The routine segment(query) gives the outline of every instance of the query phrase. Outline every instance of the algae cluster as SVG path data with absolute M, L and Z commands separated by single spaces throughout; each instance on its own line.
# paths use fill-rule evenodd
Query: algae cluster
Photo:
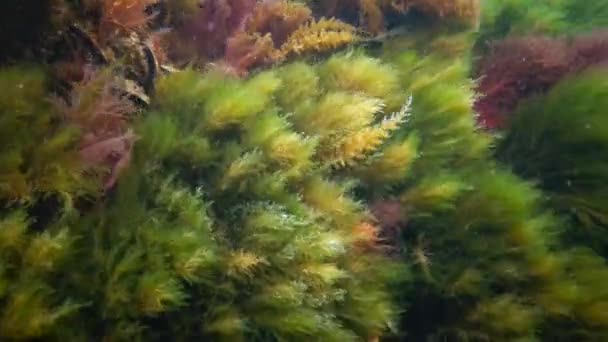
M 526 32 L 565 40 L 603 26 L 608 2 L 542 1 L 314 1 L 177 1 L 169 3 L 136 0 L 50 1 L 48 43 L 75 47 L 66 56 L 37 54 L 25 59 L 21 45 L 0 70 L 0 340 L 91 341 L 221 340 L 230 341 L 527 341 L 548 340 L 602 341 L 608 339 L 608 239 L 606 95 L 608 78 L 602 62 L 608 55 L 604 39 L 584 40 L 587 62 L 565 71 L 549 85 L 510 94 L 514 104 L 500 127 L 484 127 L 482 99 L 493 101 L 494 88 L 482 86 L 483 73 L 510 68 L 478 68 L 482 56 L 490 64 L 507 63 L 486 52 L 487 40 L 515 39 Z M 520 68 L 522 77 L 544 77 L 554 69 Z M 27 50 L 49 48 L 35 42 Z

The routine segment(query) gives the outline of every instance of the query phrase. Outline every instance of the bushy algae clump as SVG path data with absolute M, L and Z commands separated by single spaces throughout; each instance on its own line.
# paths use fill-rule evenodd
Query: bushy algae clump
M 409 158 L 385 159 L 380 152 L 383 144 L 406 121 L 409 109 L 408 95 L 401 95 L 393 74 L 385 72 L 375 84 L 369 82 L 374 72 L 386 67 L 362 55 L 355 62 L 371 67 L 359 74 L 341 74 L 336 66 L 298 63 L 242 81 L 211 73 L 204 76 L 193 70 L 180 71 L 158 81 L 155 102 L 137 127 L 138 142 L 130 168 L 107 199 L 86 210 L 82 218 L 67 216 L 56 222 L 62 229 L 57 237 L 48 230 L 40 237 L 65 239 L 52 244 L 62 259 L 47 258 L 51 280 L 30 280 L 31 285 L 57 290 L 23 303 L 17 294 L 2 311 L 6 320 L 0 332 L 6 338 L 41 337 L 77 340 L 99 335 L 111 340 L 164 338 L 271 339 L 299 339 L 316 338 L 340 341 L 371 338 L 397 328 L 395 324 L 399 309 L 393 305 L 391 287 L 408 274 L 404 267 L 380 252 L 379 230 L 364 205 L 350 194 L 358 179 L 350 173 L 357 166 L 364 170 L 367 159 L 390 168 L 407 168 Z M 18 212 L 5 218 L 4 226 L 18 228 L 18 242 L 36 238 L 24 216 Z M 411 151 L 406 139 L 394 147 L 393 155 Z M 30 273 L 25 268 L 15 266 L 15 277 Z M 383 111 L 390 97 L 393 113 Z M 38 321 L 45 312 L 49 313 L 46 322 Z M 7 252 L 16 247 L 7 242 Z M 60 305 L 55 314 L 50 305 Z
M 2 114 L 0 124 L 2 144 L 0 162 L 0 201 L 3 206 L 19 203 L 33 203 L 39 199 L 53 195 L 62 197 L 69 201 L 73 197 L 85 194 L 93 188 L 84 175 L 85 168 L 80 162 L 74 143 L 80 137 L 76 126 L 61 122 L 61 113 L 55 108 L 47 93 L 47 79 L 45 71 L 39 68 L 22 66 L 2 69 L 0 73 L 0 87 L 4 90 L 0 96 L 0 110 Z
M 383 100 L 366 94 L 363 89 L 356 93 L 339 87 L 326 90 L 320 85 L 317 69 L 305 64 L 295 64 L 276 71 L 263 72 L 246 81 L 240 81 L 213 74 L 201 76 L 196 71 L 188 70 L 171 75 L 159 81 L 157 101 L 141 125 L 138 164 L 151 178 L 172 179 L 161 184 L 167 188 L 165 204 L 181 210 L 178 202 L 184 195 L 205 209 L 205 225 L 201 227 L 184 224 L 181 232 L 162 224 L 158 229 L 167 233 L 150 234 L 151 239 L 167 234 L 169 252 L 165 270 L 176 282 L 189 284 L 175 293 L 207 293 L 186 300 L 183 307 L 163 308 L 176 324 L 169 326 L 173 334 L 180 334 L 184 328 L 194 336 L 214 336 L 218 338 L 263 338 L 347 340 L 377 336 L 390 327 L 396 313 L 388 287 L 392 278 L 398 279 L 406 273 L 376 250 L 375 230 L 363 206 L 349 194 L 354 178 L 339 170 L 343 165 L 359 163 L 378 148 L 405 119 L 408 107 L 398 108 L 394 114 L 383 114 Z M 301 77 L 310 82 L 297 82 Z
M 606 190 L 606 161 L 600 157 L 608 147 L 608 133 L 606 127 L 605 96 L 608 89 L 605 69 L 592 69 L 579 75 L 570 76 L 559 83 L 545 96 L 540 96 L 524 102 L 513 114 L 513 126 L 499 146 L 497 153 L 499 158 L 512 165 L 515 171 L 524 177 L 537 181 L 556 208 L 574 219 L 573 227 L 569 233 L 575 235 L 582 244 L 592 246 L 605 257 L 608 252 L 608 245 L 605 236 L 608 219 L 606 212 L 608 206 Z
M 67 260 L 76 247 L 74 234 L 69 230 L 68 221 L 75 212 L 75 202 L 80 198 L 93 198 L 99 190 L 99 183 L 80 159 L 76 144 L 80 136 L 78 127 L 62 122 L 59 110 L 55 109 L 47 95 L 47 78 L 43 69 L 22 66 L 2 69 L 0 73 L 0 134 L 2 145 L 0 159 L 0 295 L 2 302 L 0 313 L 0 335 L 4 338 L 27 338 L 44 335 L 47 330 L 55 326 L 60 319 L 76 313 L 80 305 L 71 300 L 72 292 L 64 288 L 57 277 L 70 271 Z

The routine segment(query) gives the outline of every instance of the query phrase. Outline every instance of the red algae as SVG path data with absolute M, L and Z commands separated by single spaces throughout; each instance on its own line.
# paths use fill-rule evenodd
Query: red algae
M 104 0 L 102 4 L 102 15 L 99 30 L 99 37 L 101 41 L 105 41 L 116 35 L 117 33 L 133 31 L 143 30 L 151 18 L 145 11 L 150 0 Z
M 111 74 L 94 70 L 90 68 L 85 68 L 83 80 L 75 84 L 73 89 L 67 101 L 56 101 L 67 122 L 74 125 L 80 129 L 82 134 L 79 151 L 82 159 L 89 167 L 97 168 L 101 167 L 110 170 L 104 180 L 104 188 L 109 189 L 115 184 L 120 173 L 129 165 L 133 144 L 137 138 L 130 127 L 130 117 L 138 110 L 135 106 L 127 97 L 120 94 L 113 85 Z
M 507 38 L 492 45 L 489 54 L 482 59 L 478 67 L 479 82 L 477 89 L 480 97 L 475 104 L 476 111 L 480 114 L 479 121 L 482 126 L 489 129 L 498 129 L 505 128 L 508 124 L 508 114 L 513 111 L 521 100 L 537 94 L 543 94 L 564 77 L 570 74 L 582 71 L 590 67 L 604 65 L 608 59 L 608 31 L 600 31 L 575 37 L 571 39 L 536 36 Z
M 229 37 L 236 33 L 244 30 L 247 20 L 251 16 L 256 3 L 255 0 L 210 0 L 202 3 L 200 9 L 189 17 L 184 24 L 179 30 L 179 33 L 186 45 L 192 46 L 199 56 L 204 56 L 210 59 L 214 59 L 221 58 L 224 54 Z

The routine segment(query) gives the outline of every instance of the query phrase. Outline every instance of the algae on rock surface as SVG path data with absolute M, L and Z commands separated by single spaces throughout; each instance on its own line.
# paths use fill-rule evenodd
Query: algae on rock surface
M 582 18 L 604 6 L 561 1 L 554 9 L 539 1 L 519 22 L 509 17 L 528 1 L 486 2 L 479 36 L 468 27 L 447 25 L 456 14 L 475 22 L 476 9 L 477 1 L 346 1 L 333 4 L 359 4 L 354 13 L 337 5 L 336 12 L 353 24 L 363 19 L 360 29 L 331 18 L 321 19 L 320 8 L 288 1 L 177 1 L 167 8 L 176 16 L 164 16 L 162 3 L 86 1 L 94 36 L 116 34 L 133 43 L 128 68 L 118 57 L 112 77 L 93 77 L 89 88 L 85 72 L 90 67 L 87 53 L 66 62 L 74 73 L 63 78 L 72 90 L 63 101 L 50 101 L 53 88 L 38 67 L 5 67 L 0 72 L 0 149 L 0 339 L 101 340 L 359 341 L 384 339 L 480 341 L 547 340 L 605 340 L 608 336 L 605 246 L 602 172 L 603 104 L 605 71 L 579 75 L 559 83 L 546 94 L 521 105 L 503 139 L 479 127 L 473 105 L 478 96 L 471 72 L 479 37 L 498 37 L 537 25 L 538 32 L 579 32 L 588 28 Z M 178 70 L 156 63 L 164 50 L 152 30 L 164 20 L 205 40 L 190 43 L 215 49 L 199 51 L 204 62 L 220 62 L 204 71 L 189 67 Z M 138 103 L 112 82 L 139 79 L 132 74 L 140 61 L 147 61 L 150 102 Z M 381 34 L 389 16 L 412 29 Z M 357 40 L 364 44 L 339 52 L 333 50 Z M 419 15 L 433 18 L 417 29 Z M 132 22 L 116 11 L 134 14 Z M 363 38 L 365 29 L 380 36 Z M 107 47 L 120 50 L 109 38 Z

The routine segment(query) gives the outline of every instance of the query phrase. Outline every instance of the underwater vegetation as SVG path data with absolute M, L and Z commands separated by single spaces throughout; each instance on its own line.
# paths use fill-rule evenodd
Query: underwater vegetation
M 104 186 L 107 189 L 111 188 L 116 182 L 121 171 L 128 166 L 131 157 L 131 153 L 134 143 L 137 138 L 130 126 L 131 117 L 136 113 L 137 109 L 132 101 L 118 91 L 110 70 L 91 70 L 86 70 L 82 80 L 75 84 L 67 99 L 58 98 L 56 104 L 64 116 L 64 120 L 78 128 L 82 137 L 80 141 L 79 152 L 84 163 L 90 167 L 104 167 L 109 169 L 109 174 L 105 177 Z
M 536 1 L 518 0 L 498 1 L 488 0 L 483 3 L 483 14 L 475 47 L 480 59 L 475 64 L 475 76 L 479 78 L 478 91 L 481 97 L 474 106 L 479 115 L 480 124 L 490 129 L 501 129 L 509 124 L 509 114 L 515 110 L 519 101 L 533 95 L 543 94 L 564 77 L 580 72 L 590 67 L 603 64 L 606 58 L 606 42 L 605 21 L 608 16 L 608 1 L 583 2 L 570 0 L 550 1 Z
M 385 30 L 387 25 L 386 21 L 386 17 L 390 15 L 398 15 L 403 16 L 412 11 L 417 12 L 434 20 L 451 21 L 459 22 L 475 26 L 479 20 L 480 12 L 480 0 L 457 0 L 451 1 L 439 0 L 330 0 L 328 1 L 310 1 L 315 9 L 319 11 L 322 15 L 331 16 L 335 16 L 350 22 L 356 23 L 361 26 L 370 34 L 378 34 Z
M 0 85 L 3 91 L 0 97 L 0 109 L 2 114 L 0 122 L 2 137 L 0 201 L 3 207 L 9 207 L 23 203 L 33 203 L 42 197 L 57 195 L 70 202 L 72 197 L 86 194 L 91 187 L 84 174 L 86 168 L 79 160 L 78 153 L 74 143 L 78 141 L 79 135 L 77 127 L 61 120 L 61 114 L 47 97 L 47 78 L 43 68 L 13 67 L 2 69 L 0 76 Z
M 344 46 L 357 40 L 358 36 L 354 27 L 334 18 L 313 18 L 311 10 L 303 4 L 284 0 L 277 1 L 271 0 L 257 2 L 252 0 L 236 1 L 231 2 L 215 0 L 206 1 L 193 13 L 183 18 L 177 29 L 178 33 L 173 45 L 175 59 L 188 61 L 197 60 L 203 64 L 211 62 L 217 63 L 227 72 L 242 76 L 247 74 L 249 69 L 274 63 L 279 63 L 290 57 L 314 53 L 328 52 Z
M 101 336 L 110 339 L 149 338 L 167 336 L 264 339 L 269 338 L 287 339 L 312 337 L 340 341 L 377 336 L 393 326 L 398 310 L 392 305 L 389 285 L 408 274 L 403 267 L 379 252 L 378 229 L 362 203 L 348 195 L 355 177 L 349 177 L 347 165 L 353 167 L 371 157 L 406 119 L 409 108 L 406 95 L 393 114 L 382 114 L 385 102 L 380 96 L 397 95 L 398 90 L 377 79 L 380 88 L 357 81 L 372 79 L 375 71 L 384 71 L 378 62 L 362 56 L 355 59 L 359 65 L 368 65 L 366 72 L 350 77 L 332 72 L 332 66 L 297 63 L 279 71 L 264 72 L 245 82 L 192 70 L 179 71 L 158 81 L 155 101 L 137 127 L 137 135 L 141 137 L 130 168 L 106 203 L 101 202 L 82 218 L 63 218 L 62 241 L 52 241 L 62 260 L 47 259 L 50 264 L 68 267 L 44 270 L 58 279 L 56 284 L 43 277 L 30 284 L 45 288 L 67 289 L 57 296 L 35 292 L 27 302 L 19 302 L 21 286 L 5 294 L 10 305 L 2 309 L 7 321 L 0 332 L 5 338 L 44 337 L 79 339 Z M 28 241 L 28 221 L 16 213 L 3 220 L 5 227 L 14 227 L 21 236 L 11 238 Z M 385 160 L 379 155 L 374 162 L 397 168 L 406 166 L 409 159 Z M 20 278 L 27 269 L 17 267 L 7 274 L 7 279 Z M 309 83 L 289 83 L 302 77 L 319 85 L 311 88 Z M 395 84 L 394 75 L 384 72 L 388 82 Z M 97 94 L 97 103 L 107 96 L 103 90 Z M 38 323 L 39 316 L 48 312 L 48 320 Z M 319 70 L 334 77 L 322 80 Z M 167 327 L 149 330 L 164 321 Z M 17 251 L 16 260 L 27 258 Z M 410 146 L 401 144 L 409 152 Z
M 518 174 L 538 182 L 556 208 L 572 218 L 573 226 L 569 234 L 576 236 L 581 243 L 592 247 L 605 257 L 608 250 L 605 235 L 607 225 L 606 208 L 606 161 L 601 157 L 606 149 L 606 140 L 608 136 L 605 131 L 607 117 L 603 103 L 606 95 L 606 69 L 596 68 L 564 79 L 551 89 L 546 96 L 536 97 L 524 102 L 515 111 L 511 129 L 499 146 L 497 153 L 500 158 L 511 165 Z
M 87 1 L 55 0 L 43 12 L 47 18 L 23 44 L 12 45 L 0 67 L 0 309 L 0 340 L 123 341 L 391 341 L 603 341 L 608 339 L 608 219 L 606 101 L 608 88 L 605 2 L 506 0 L 320 1 L 254 0 L 91 0 Z M 50 35 L 44 44 L 37 39 L 44 31 Z
M 475 108 L 480 115 L 480 123 L 485 127 L 492 129 L 504 128 L 509 122 L 508 115 L 516 108 L 519 101 L 531 96 L 540 95 L 546 92 L 559 81 L 568 75 L 579 73 L 589 68 L 600 65 L 605 64 L 608 59 L 608 33 L 604 31 L 595 32 L 567 38 L 552 38 L 541 36 L 513 37 L 495 42 L 490 48 L 490 52 L 479 61 L 478 72 L 479 82 L 477 90 L 481 95 L 475 104 Z
M 43 69 L 35 67 L 13 67 L 0 70 L 0 86 L 2 90 L 0 97 L 0 128 L 3 144 L 0 162 L 0 201 L 2 208 L 0 215 L 1 265 L 0 295 L 2 299 L 1 335 L 3 339 L 10 337 L 26 338 L 40 335 L 62 317 L 75 311 L 80 305 L 71 302 L 65 293 L 54 296 L 60 288 L 55 279 L 57 268 L 64 267 L 68 248 L 75 241 L 65 225 L 66 217 L 74 213 L 78 198 L 94 197 L 99 191 L 99 181 L 88 173 L 88 169 L 78 154 L 77 145 L 80 136 L 77 127 L 61 119 L 61 114 L 47 97 L 48 80 Z
M 411 166 L 404 190 L 393 187 L 384 196 L 399 196 L 408 220 L 401 233 L 401 248 L 412 269 L 411 289 L 406 296 L 406 310 L 402 318 L 402 326 L 412 340 L 438 339 L 459 340 L 503 340 L 530 339 L 551 340 L 555 338 L 605 339 L 605 322 L 598 316 L 593 316 L 589 300 L 605 306 L 606 298 L 602 286 L 606 276 L 604 259 L 588 250 L 569 251 L 568 245 L 562 245 L 559 237 L 565 226 L 560 217 L 555 217 L 538 190 L 491 160 L 491 139 L 476 127 L 471 105 L 475 101 L 474 85 L 468 78 L 466 58 L 454 59 L 454 55 L 438 50 L 424 57 L 406 53 L 395 60 L 404 73 L 400 78 L 412 92 L 413 100 L 411 119 L 403 129 L 412 129 L 419 138 L 418 156 Z M 572 271 L 577 268 L 591 270 L 597 275 L 589 278 Z M 555 325 L 566 327 L 557 330 Z M 388 46 L 391 56 L 393 48 Z
M 492 40 L 503 38 L 509 35 L 547 34 L 552 35 L 570 34 L 586 32 L 606 26 L 608 15 L 608 2 L 604 0 L 592 1 L 562 0 L 541 0 L 537 1 L 527 0 L 484 0 L 482 4 L 479 44 L 483 45 Z

